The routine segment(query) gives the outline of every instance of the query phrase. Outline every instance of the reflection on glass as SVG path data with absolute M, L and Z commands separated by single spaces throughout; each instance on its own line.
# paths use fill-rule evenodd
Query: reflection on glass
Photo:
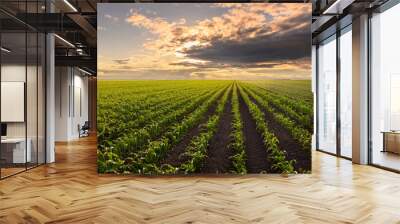
M 1 105 L 0 109 L 1 113 L 1 135 L 2 137 L 0 147 L 0 179 L 41 164 L 45 163 L 45 56 L 45 34 L 39 32 L 28 27 L 6 14 L 0 12 L 1 21 L 8 21 L 11 25 L 4 26 L 0 24 L 0 34 L 1 56 L 0 60 L 1 72 Z M 29 13 L 41 13 L 45 12 L 45 0 L 36 1 L 0 1 L 0 7 L 6 8 L 10 12 L 21 15 L 26 12 Z M 12 31 L 6 28 L 12 26 Z
M 37 165 L 38 152 L 37 135 L 38 130 L 37 109 L 37 80 L 38 76 L 37 61 L 38 63 L 37 50 L 37 33 L 33 32 L 28 32 L 27 35 L 27 60 L 27 100 L 26 98 L 27 104 L 26 110 L 27 112 L 27 142 L 31 152 L 30 155 L 30 159 L 28 160 L 27 167 L 29 168 L 33 167 Z
M 390 107 L 390 122 L 391 130 L 398 131 L 400 130 L 400 102 L 399 98 L 400 94 L 400 74 L 391 74 L 390 86 L 390 96 L 391 100 Z
M 400 86 L 400 64 L 398 58 L 400 50 L 400 33 L 393 27 L 397 27 L 400 20 L 400 5 L 397 5 L 384 12 L 373 16 L 371 21 L 372 37 L 372 57 L 371 92 L 372 148 L 372 163 L 392 169 L 400 170 L 400 131 L 400 110 L 399 106 Z
M 24 110 L 25 106 L 26 76 L 26 52 L 25 33 L 1 33 L 1 46 L 10 50 L 7 52 L 2 50 L 1 65 L 1 120 L 3 132 L 1 142 L 1 173 L 2 177 L 8 176 L 26 170 L 26 162 L 30 160 L 31 153 L 29 145 L 26 140 L 26 123 Z
M 318 49 L 318 113 L 319 117 L 318 128 L 318 148 L 327 152 L 336 153 L 336 44 L 335 35 L 326 42 L 320 45 Z
M 38 37 L 38 63 L 37 67 L 38 71 L 37 81 L 38 85 L 37 87 L 38 91 L 38 99 L 37 97 L 38 103 L 37 107 L 38 109 L 38 134 L 37 139 L 38 154 L 37 159 L 38 164 L 41 164 L 45 163 L 45 56 L 46 58 L 45 49 L 45 35 L 39 32 Z

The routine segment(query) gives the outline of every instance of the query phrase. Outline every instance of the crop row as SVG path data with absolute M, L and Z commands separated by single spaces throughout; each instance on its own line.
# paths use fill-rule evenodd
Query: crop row
M 311 143 L 312 119 L 312 110 L 307 99 L 301 95 L 308 95 L 304 87 L 295 87 L 296 90 L 284 90 L 285 85 L 275 82 L 268 83 L 247 81 L 235 82 L 228 81 L 187 83 L 175 81 L 167 82 L 163 87 L 151 82 L 138 82 L 138 89 L 122 89 L 118 87 L 118 83 L 111 83 L 112 88 L 104 91 L 99 108 L 98 156 L 99 172 L 106 173 L 168 174 L 199 172 L 204 164 L 208 155 L 211 141 L 217 132 L 222 116 L 227 113 L 232 113 L 230 134 L 226 129 L 221 129 L 230 136 L 227 147 L 232 165 L 231 171 L 238 174 L 247 174 L 247 169 L 246 165 L 247 161 L 246 151 L 251 149 L 246 148 L 246 143 L 244 125 L 240 111 L 241 103 L 248 109 L 258 132 L 268 153 L 267 159 L 272 165 L 272 170 L 284 173 L 294 173 L 295 160 L 289 160 L 284 149 L 280 147 L 278 137 L 270 127 L 268 115 L 272 115 L 273 122 L 286 130 L 302 149 L 309 150 Z M 170 152 L 183 140 L 191 140 L 179 158 L 185 161 L 177 165 L 163 164 L 163 161 L 169 161 Z M 188 133 L 196 127 L 196 133 L 199 123 L 200 133 L 190 139 Z M 224 111 L 230 98 L 232 111 Z M 297 90 L 301 92 L 299 101 L 294 94 Z M 127 83 L 121 82 L 128 87 L 133 87 Z M 295 85 L 289 82 L 288 86 Z M 273 85 L 268 90 L 268 85 Z
M 127 82 L 115 82 L 121 85 L 119 89 L 113 80 L 106 82 L 100 82 L 99 86 L 102 88 L 99 95 L 98 112 L 98 123 L 99 133 L 105 135 L 106 140 L 113 140 L 121 134 L 141 126 L 140 120 L 148 120 L 148 114 L 153 113 L 173 103 L 178 102 L 182 99 L 190 97 L 194 98 L 203 94 L 212 89 L 220 89 L 223 84 L 210 82 L 203 84 L 198 83 L 176 82 L 166 81 L 159 85 L 153 86 L 154 82 L 142 81 Z M 141 90 L 139 93 L 137 89 Z M 122 128 L 129 128 L 125 130 Z
M 164 157 L 166 153 L 176 145 L 184 136 L 187 132 L 197 124 L 208 110 L 211 105 L 214 104 L 221 95 L 226 89 L 225 87 L 210 97 L 203 103 L 199 106 L 195 107 L 198 108 L 180 122 L 175 122 L 171 123 L 167 131 L 159 140 L 151 141 L 146 149 L 133 154 L 135 163 L 132 164 L 133 172 L 138 173 L 148 174 L 157 173 L 165 173 L 158 164 L 159 160 Z
M 281 96 L 287 97 L 295 100 L 299 100 L 305 103 L 312 105 L 313 101 L 313 98 L 311 90 L 311 82 L 308 80 L 266 80 L 262 81 L 255 81 L 251 82 L 269 91 L 277 94 Z
M 301 115 L 308 116 L 312 116 L 313 110 L 312 102 L 309 102 L 303 99 L 305 98 L 298 95 L 294 92 L 293 95 L 289 94 L 284 94 L 284 90 L 278 89 L 280 90 L 272 90 L 265 86 L 259 83 L 249 82 L 244 82 L 241 84 L 249 84 L 252 86 L 257 87 L 261 89 L 267 93 L 273 98 L 279 101 L 281 104 L 286 105 L 290 107 L 296 112 Z
M 233 117 L 232 122 L 232 134 L 231 132 L 232 141 L 230 146 L 235 154 L 231 157 L 233 167 L 235 173 L 242 174 L 247 174 L 246 161 L 245 144 L 245 140 L 243 132 L 243 123 L 241 117 L 239 106 L 239 100 L 237 92 L 237 85 L 236 81 L 233 89 L 231 105 L 232 103 L 232 113 Z
M 177 93 L 173 96 L 169 98 L 160 97 L 163 103 L 159 106 L 154 105 L 154 108 L 147 110 L 143 109 L 140 115 L 132 112 L 131 120 L 125 120 L 122 116 L 118 119 L 114 119 L 111 117 L 104 117 L 103 120 L 107 120 L 107 122 L 104 121 L 100 122 L 98 136 L 99 142 L 103 144 L 100 145 L 108 146 L 112 146 L 117 139 L 121 137 L 121 134 L 133 132 L 137 129 L 142 127 L 156 119 L 159 119 L 163 114 L 164 116 L 170 112 L 181 108 L 186 105 L 191 101 L 204 94 L 208 90 L 204 90 L 200 92 L 195 92 L 191 94 L 184 94 L 180 97 L 176 97 Z M 175 96 L 174 103 L 170 103 Z M 117 111 L 112 113 L 119 114 Z M 107 141 L 103 140 L 107 139 Z
M 222 90 L 218 91 L 213 91 L 180 108 L 177 110 L 170 111 L 157 121 L 152 122 L 141 129 L 126 133 L 119 138 L 113 146 L 104 148 L 104 149 L 98 151 L 100 161 L 106 161 L 103 163 L 99 161 L 99 165 L 103 165 L 102 170 L 106 170 L 106 172 L 113 172 L 128 171 L 137 172 L 143 169 L 144 157 L 148 157 L 156 146 L 161 147 L 171 133 L 179 129 L 178 125 L 180 120 L 183 118 L 182 124 L 192 116 L 184 117 L 195 109 L 192 115 L 199 111 L 199 108 L 203 108 L 211 100 L 215 98 L 220 94 Z M 161 141 L 150 141 L 157 137 L 164 132 L 167 131 Z M 121 159 L 124 165 L 118 166 L 119 171 L 109 167 L 117 167 L 114 163 L 121 163 Z M 113 160 L 108 160 L 109 156 L 113 158 Z M 119 160 L 116 160 L 116 156 L 120 158 Z
M 294 102 L 285 100 L 283 97 L 277 97 L 261 88 L 253 85 L 242 85 L 245 87 L 259 94 L 262 94 L 263 98 L 263 100 L 268 101 L 269 104 L 296 122 L 297 125 L 306 129 L 310 132 L 312 132 L 313 125 L 312 124 L 312 118 L 311 114 L 298 113 L 294 108 L 296 107 Z
M 228 99 L 228 96 L 231 91 L 231 85 L 228 90 L 224 94 L 221 100 L 219 101 L 214 115 L 209 118 L 204 127 L 204 129 L 199 135 L 194 137 L 191 141 L 188 146 L 185 150 L 184 156 L 188 160 L 180 166 L 180 170 L 186 173 L 192 173 L 200 170 L 207 155 L 207 151 L 210 141 L 216 132 L 220 119 L 221 115 L 223 114 L 226 103 Z
M 296 124 L 293 120 L 286 116 L 282 113 L 277 111 L 273 107 L 269 105 L 269 98 L 262 94 L 258 91 L 253 89 L 246 88 L 245 91 L 263 108 L 269 113 L 273 116 L 273 119 L 289 132 L 294 139 L 299 143 L 304 150 L 310 150 L 311 146 L 311 135 L 309 131 Z
M 129 153 L 133 153 L 140 150 L 148 145 L 150 141 L 158 137 L 172 125 L 178 122 L 188 114 L 194 110 L 200 105 L 209 97 L 216 93 L 218 91 L 213 91 L 195 100 L 188 104 L 181 103 L 181 107 L 176 108 L 174 107 L 166 111 L 163 111 L 164 115 L 156 120 L 152 121 L 142 128 L 132 131 L 120 138 L 115 145 L 117 149 L 121 151 L 125 151 Z
M 252 102 L 247 94 L 242 90 L 239 85 L 239 91 L 244 101 L 248 108 L 250 113 L 256 124 L 256 128 L 262 137 L 264 145 L 269 153 L 269 158 L 272 163 L 272 168 L 280 172 L 285 173 L 294 173 L 294 168 L 293 166 L 295 162 L 294 160 L 287 161 L 286 157 L 286 150 L 280 149 L 278 145 L 279 141 L 273 132 L 269 129 L 267 121 L 265 119 L 265 114 L 260 110 L 256 104 Z

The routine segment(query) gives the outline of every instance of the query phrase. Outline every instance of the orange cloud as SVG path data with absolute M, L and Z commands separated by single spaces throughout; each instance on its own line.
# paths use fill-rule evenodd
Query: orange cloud
M 276 32 L 284 32 L 287 27 L 296 28 L 301 28 L 309 23 L 296 24 L 295 18 L 301 15 L 308 14 L 312 8 L 307 4 L 255 4 L 222 3 L 214 5 L 217 7 L 226 7 L 231 9 L 227 13 L 221 16 L 203 20 L 192 26 L 185 25 L 186 21 L 182 19 L 176 22 L 169 22 L 164 19 L 159 17 L 151 18 L 137 12 L 133 12 L 126 20 L 131 25 L 144 28 L 157 36 L 155 40 L 152 40 L 145 44 L 147 48 L 151 49 L 177 52 L 181 52 L 191 48 L 208 45 L 212 40 L 227 40 L 240 41 L 244 39 L 253 38 L 257 35 L 263 35 Z
M 221 42 L 233 44 L 253 43 L 263 37 L 279 38 L 286 33 L 301 30 L 308 32 L 311 21 L 311 4 L 276 4 L 254 3 L 250 4 L 226 3 L 217 3 L 213 7 L 223 7 L 229 9 L 225 14 L 198 21 L 193 24 L 188 24 L 184 18 L 174 21 L 169 21 L 154 14 L 147 16 L 137 11 L 132 11 L 125 21 L 133 26 L 145 29 L 153 35 L 143 44 L 148 53 L 143 56 L 134 55 L 130 60 L 109 59 L 101 63 L 99 70 L 103 74 L 111 72 L 134 72 L 141 77 L 152 71 L 166 74 L 171 70 L 174 78 L 179 70 L 189 78 L 196 79 L 202 78 L 217 79 L 234 79 L 283 78 L 291 77 L 304 78 L 310 78 L 310 63 L 309 56 L 285 60 L 265 61 L 234 64 L 227 62 L 218 62 L 195 56 L 191 53 L 207 49 L 216 49 L 214 45 Z M 219 47 L 225 50 L 225 44 Z M 295 43 L 290 43 L 292 47 Z

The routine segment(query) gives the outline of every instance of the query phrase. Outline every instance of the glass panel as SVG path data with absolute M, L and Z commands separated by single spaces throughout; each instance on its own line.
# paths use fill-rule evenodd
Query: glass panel
M 340 110 L 341 132 L 341 155 L 347 157 L 352 158 L 352 37 L 351 26 L 342 32 L 346 33 L 343 33 L 340 38 L 340 70 L 341 68 L 340 77 Z
M 1 56 L 0 60 L 1 70 L 1 104 L 2 140 L 0 146 L 0 177 L 2 178 L 25 170 L 29 168 L 45 162 L 45 65 L 45 35 L 36 31 L 31 29 L 22 22 L 14 19 L 5 14 L 0 11 L 0 24 Z M 15 14 L 20 13 L 43 13 L 45 10 L 45 0 L 39 1 L 1 1 L 0 6 L 4 9 Z
M 390 9 L 380 14 L 374 15 L 371 20 L 372 30 L 372 54 L 371 101 L 371 119 L 372 123 L 371 127 L 372 141 L 372 163 L 393 169 L 400 170 L 400 107 L 399 103 L 400 89 L 400 64 L 398 59 L 398 55 L 400 51 L 400 33 L 393 27 L 397 27 L 400 20 L 400 5 L 396 5 Z
M 321 44 L 318 49 L 318 120 L 318 149 L 332 153 L 336 153 L 336 37 L 332 36 L 327 42 Z
M 46 57 L 45 50 L 45 35 L 40 33 L 39 32 L 38 38 L 39 36 L 38 49 L 38 163 L 41 164 L 45 163 L 45 61 Z
M 38 37 L 36 32 L 27 33 L 28 42 L 27 40 L 28 47 L 27 64 L 27 93 L 26 97 L 27 105 L 27 135 L 28 151 L 30 147 L 30 159 L 28 159 L 28 168 L 33 167 L 37 165 L 38 155 L 38 143 L 37 139 L 38 125 L 38 109 L 37 105 L 38 91 L 37 85 L 38 81 L 38 76 L 37 78 L 38 70 L 37 66 L 38 60 L 38 51 L 37 47 L 38 43 Z
M 37 166 L 38 162 L 38 105 L 38 66 L 37 66 L 39 58 L 38 57 L 38 33 L 34 30 L 29 30 L 28 28 L 27 33 L 27 98 L 27 109 L 27 137 L 28 151 L 30 147 L 31 155 L 30 161 L 27 163 L 27 167 L 29 168 Z M 33 1 L 27 3 L 26 13 L 37 13 L 39 10 L 37 1 Z M 31 22 L 35 23 L 38 21 L 32 21 L 31 18 Z
M 1 116 L 2 128 L 1 151 L 1 169 L 2 177 L 8 176 L 25 170 L 26 161 L 31 159 L 29 147 L 27 152 L 26 135 L 25 103 L 26 83 L 26 34 L 23 32 L 19 33 L 1 33 L 1 40 L 2 48 L 7 50 L 2 50 L 1 65 Z

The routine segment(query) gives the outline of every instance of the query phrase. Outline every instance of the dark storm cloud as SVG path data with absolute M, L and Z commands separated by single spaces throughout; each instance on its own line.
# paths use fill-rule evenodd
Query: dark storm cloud
M 132 38 L 140 37 L 131 51 L 130 60 L 121 57 L 116 60 L 107 57 L 110 63 L 101 65 L 102 75 L 109 76 L 113 75 L 123 78 L 131 76 L 140 79 L 246 79 L 292 77 L 310 77 L 311 35 L 311 4 L 259 4 L 234 4 L 214 5 L 212 6 L 224 8 L 217 15 L 207 16 L 194 20 L 177 12 L 171 12 L 171 17 L 159 14 L 155 15 L 150 15 L 139 10 L 131 11 L 125 20 L 133 28 Z
M 129 60 L 130 59 L 117 59 L 113 60 L 114 62 L 121 65 L 126 64 L 128 64 Z
M 304 28 L 296 29 L 264 35 L 257 36 L 254 38 L 238 41 L 234 40 L 218 40 L 211 42 L 210 46 L 190 49 L 184 52 L 188 57 L 198 59 L 220 63 L 239 64 L 267 62 L 274 62 L 288 60 L 295 60 L 309 57 L 311 52 L 311 40 L 309 25 Z

